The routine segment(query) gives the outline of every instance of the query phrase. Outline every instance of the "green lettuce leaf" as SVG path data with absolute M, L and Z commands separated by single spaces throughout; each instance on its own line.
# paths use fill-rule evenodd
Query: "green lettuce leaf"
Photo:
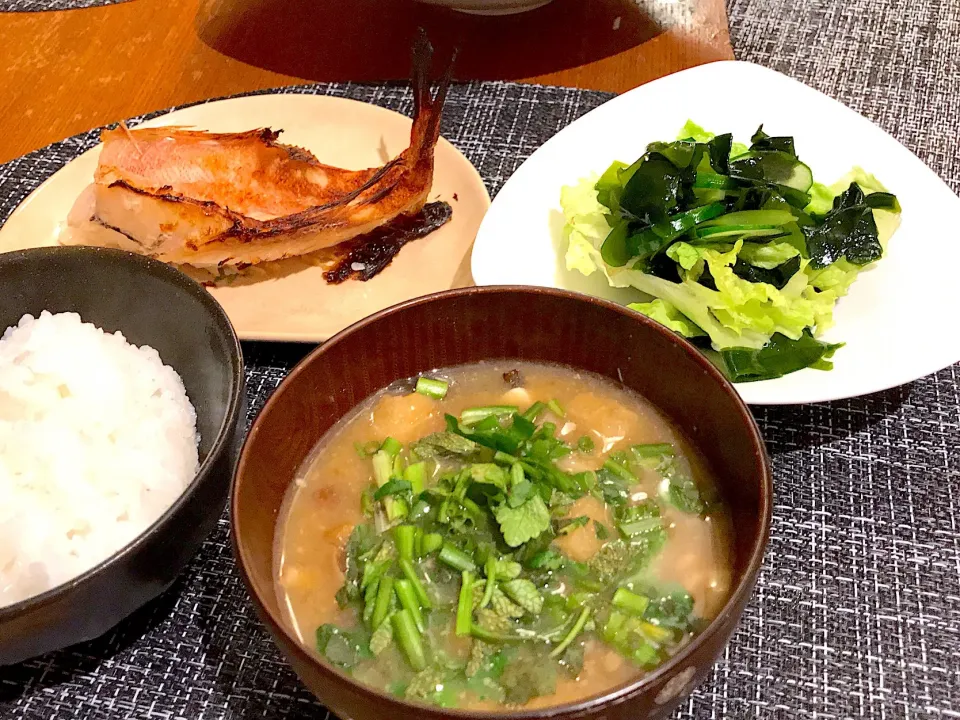
M 765 243 L 745 243 L 739 254 L 739 259 L 759 268 L 773 269 L 800 254 L 799 250 L 792 244 L 784 242 L 771 242 Z
M 717 135 L 708 131 L 693 121 L 688 119 L 678 135 L 678 139 L 690 139 L 699 143 L 707 143 Z M 730 158 L 733 159 L 749 152 L 749 147 L 742 143 L 734 142 L 731 147 Z
M 665 326 L 671 330 L 685 337 L 691 337 L 706 336 L 705 332 L 668 302 L 660 299 L 647 303 L 637 303 L 629 304 L 628 307 L 647 316 Z
M 595 186 L 598 179 L 594 176 L 580 181 L 577 185 L 563 187 L 561 191 L 561 204 L 566 222 L 565 231 L 567 246 L 565 261 L 568 270 L 575 270 L 588 277 L 599 269 L 605 268 L 599 248 L 611 230 L 606 214 L 606 208 L 598 200 L 598 193 Z
M 631 165 L 615 162 L 601 177 L 593 176 L 562 190 L 561 202 L 566 220 L 566 267 L 587 276 L 601 272 L 610 287 L 641 291 L 652 299 L 629 306 L 685 337 L 708 336 L 713 349 L 730 355 L 745 371 L 734 373 L 748 380 L 797 369 L 800 362 L 825 369 L 836 346 L 817 340 L 833 323 L 833 308 L 864 268 L 881 255 L 899 222 L 900 206 L 876 178 L 857 167 L 831 186 L 811 182 L 808 169 L 796 156 L 793 137 L 768 135 L 761 129 L 751 138 L 752 147 L 732 143 L 729 135 L 716 136 L 691 121 L 678 133 L 679 142 L 652 143 L 643 157 Z M 750 170 L 762 170 L 759 181 L 739 177 Z M 781 164 L 767 172 L 760 162 Z M 694 212 L 700 214 L 690 227 L 685 222 Z M 721 216 L 709 217 L 719 205 Z M 864 195 L 850 188 L 856 182 Z

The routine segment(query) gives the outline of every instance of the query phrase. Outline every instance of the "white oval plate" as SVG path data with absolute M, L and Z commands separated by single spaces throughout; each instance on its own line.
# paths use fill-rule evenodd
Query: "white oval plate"
M 960 284 L 948 270 L 960 244 L 955 219 L 960 216 L 960 200 L 930 168 L 880 128 L 840 103 L 784 75 L 750 63 L 726 61 L 693 68 L 644 85 L 610 101 L 569 125 L 537 150 L 506 182 L 481 224 L 472 256 L 472 273 L 477 284 L 522 284 L 566 288 L 628 302 L 638 296 L 627 290 L 611 290 L 597 272 L 589 278 L 565 269 L 561 245 L 562 216 L 559 203 L 560 189 L 590 175 L 602 173 L 614 159 L 630 163 L 642 155 L 648 142 L 674 139 L 688 118 L 715 133 L 732 132 L 737 140 L 746 141 L 761 123 L 771 135 L 794 135 L 799 156 L 812 168 L 816 180 L 830 185 L 857 164 L 875 175 L 901 200 L 902 224 L 891 240 L 886 256 L 857 280 L 835 309 L 835 324 L 823 338 L 847 344 L 835 354 L 833 371 L 806 369 L 778 379 L 736 385 L 745 402 L 758 405 L 812 403 L 862 395 L 904 384 L 960 361 Z
M 489 200 L 484 183 L 471 163 L 443 137 L 436 146 L 433 184 L 429 200 L 444 199 L 454 208 L 449 223 L 403 248 L 388 267 L 369 281 L 350 280 L 338 285 L 326 284 L 321 267 L 304 264 L 288 274 L 267 277 L 257 282 L 209 289 L 224 308 L 241 339 L 307 342 L 320 342 L 370 314 L 413 297 L 472 284 L 469 274 L 469 251 Z M 411 119 L 378 106 L 338 97 L 294 94 L 263 94 L 206 102 L 166 114 L 143 123 L 143 127 L 181 125 L 218 132 L 234 132 L 264 127 L 284 130 L 279 141 L 309 149 L 325 164 L 357 169 L 380 166 L 409 145 Z M 23 201 L 0 229 L 0 252 L 56 244 L 77 198 L 92 180 L 101 146 L 95 146 L 60 169 Z

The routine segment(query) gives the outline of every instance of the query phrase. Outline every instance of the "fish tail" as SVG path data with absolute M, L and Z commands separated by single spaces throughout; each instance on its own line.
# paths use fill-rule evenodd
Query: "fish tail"
M 440 80 L 436 94 L 432 96 L 429 77 L 434 53 L 434 49 L 424 30 L 420 28 L 412 51 L 412 83 L 414 95 L 414 120 L 411 136 L 411 147 L 419 151 L 428 148 L 432 149 L 439 137 L 442 111 L 452 78 L 457 51 L 456 48 Z

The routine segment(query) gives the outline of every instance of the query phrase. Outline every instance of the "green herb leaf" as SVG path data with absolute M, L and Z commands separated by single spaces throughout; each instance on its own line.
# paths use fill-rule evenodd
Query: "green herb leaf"
M 502 580 L 511 580 L 519 577 L 522 571 L 522 566 L 518 562 L 501 559 L 497 561 L 496 570 L 496 577 Z
M 361 627 L 355 630 L 345 630 L 329 623 L 318 628 L 316 635 L 316 643 L 317 649 L 331 664 L 344 669 L 349 669 L 354 667 L 364 660 L 372 658 L 369 645 L 371 636 Z
M 532 581 L 522 578 L 519 578 L 499 584 L 503 591 L 510 599 L 519 605 L 530 614 L 535 615 L 539 614 L 543 608 L 544 600 L 542 596 Z
M 557 531 L 559 535 L 565 535 L 570 533 L 577 529 L 585 526 L 590 522 L 590 518 L 587 516 L 580 516 L 567 520 L 561 524 Z
M 511 630 L 514 626 L 509 615 L 500 613 L 492 607 L 478 609 L 476 613 L 477 623 L 480 627 L 492 633 L 505 633 Z
M 530 568 L 540 570 L 556 570 L 562 567 L 565 563 L 564 557 L 554 550 L 548 549 L 535 554 L 528 562 Z
M 594 520 L 594 528 L 597 539 L 603 541 L 607 540 L 610 536 L 610 531 L 604 524 Z
M 372 634 L 370 638 L 369 645 L 370 651 L 374 656 L 378 656 L 392 644 L 393 640 L 393 628 L 390 621 L 391 615 L 389 615 Z
M 363 596 L 361 582 L 369 564 L 365 566 L 365 559 L 369 556 L 375 554 L 382 542 L 372 525 L 365 523 L 361 523 L 354 527 L 344 550 L 345 574 L 344 584 L 337 594 L 337 602 L 342 609 L 352 602 L 359 601 Z
M 650 538 L 654 536 L 664 535 L 650 541 L 662 544 L 666 540 L 661 519 L 659 508 L 655 501 L 647 500 L 635 505 L 624 508 L 619 512 L 617 526 L 623 536 L 633 541 L 639 537 Z
M 525 479 L 512 487 L 507 498 L 508 505 L 512 508 L 518 508 L 526 502 L 534 490 L 533 484 Z
M 537 537 L 550 528 L 551 518 L 548 508 L 539 494 L 534 494 L 521 505 L 514 508 L 507 503 L 503 503 L 496 507 L 495 516 L 505 540 L 510 547 L 517 547 L 532 539 Z
M 435 666 L 431 666 L 422 670 L 413 676 L 404 693 L 406 698 L 436 702 L 437 688 L 444 686 L 448 674 L 445 669 Z
M 672 505 L 682 512 L 694 515 L 699 515 L 704 512 L 706 506 L 702 498 L 699 488 L 689 473 L 682 469 L 676 461 L 668 462 L 661 475 L 664 481 L 661 485 L 661 496 Z
M 413 444 L 413 448 L 417 455 L 422 458 L 434 457 L 447 455 L 467 457 L 477 452 L 479 448 L 478 444 L 467 438 L 452 432 L 438 432 L 427 436 Z
M 500 679 L 500 683 L 505 692 L 505 698 L 508 703 L 519 705 L 525 704 L 535 697 L 553 694 L 556 690 L 557 680 L 556 664 L 549 662 L 537 662 L 530 658 L 523 659 L 519 658 L 508 663 Z
M 465 670 L 465 674 L 469 679 L 480 673 L 488 664 L 490 659 L 497 650 L 498 646 L 478 640 L 473 639 L 469 659 Z
M 507 487 L 507 474 L 502 467 L 492 463 L 478 463 L 470 466 L 469 471 L 473 482 L 476 483 L 491 485 L 500 490 L 506 491 Z
M 505 618 L 518 619 L 524 616 L 526 611 L 524 607 L 514 602 L 498 587 L 494 590 L 491 602 L 491 607 L 495 613 Z
M 680 632 L 686 632 L 690 627 L 693 620 L 693 598 L 686 592 L 682 590 L 658 593 L 648 588 L 645 594 L 652 595 L 650 603 L 643 617 L 658 626 L 672 628 Z
M 625 504 L 629 498 L 630 483 L 625 480 L 618 474 L 616 474 L 605 468 L 601 468 L 596 474 L 597 480 L 597 488 L 604 502 L 608 505 L 616 507 Z
M 411 484 L 407 481 L 394 478 L 378 488 L 374 495 L 374 500 L 379 501 L 387 497 L 402 494 L 411 490 Z

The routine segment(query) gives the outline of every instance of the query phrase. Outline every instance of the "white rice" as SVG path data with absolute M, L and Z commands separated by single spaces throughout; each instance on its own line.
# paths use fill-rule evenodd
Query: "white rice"
M 0 339 L 0 608 L 56 587 L 91 568 L 131 542 L 170 507 L 196 475 L 198 464 L 196 414 L 178 374 L 163 362 L 154 348 L 132 346 L 120 333 L 108 334 L 71 313 L 52 315 L 43 311 L 38 319 L 27 314 Z

